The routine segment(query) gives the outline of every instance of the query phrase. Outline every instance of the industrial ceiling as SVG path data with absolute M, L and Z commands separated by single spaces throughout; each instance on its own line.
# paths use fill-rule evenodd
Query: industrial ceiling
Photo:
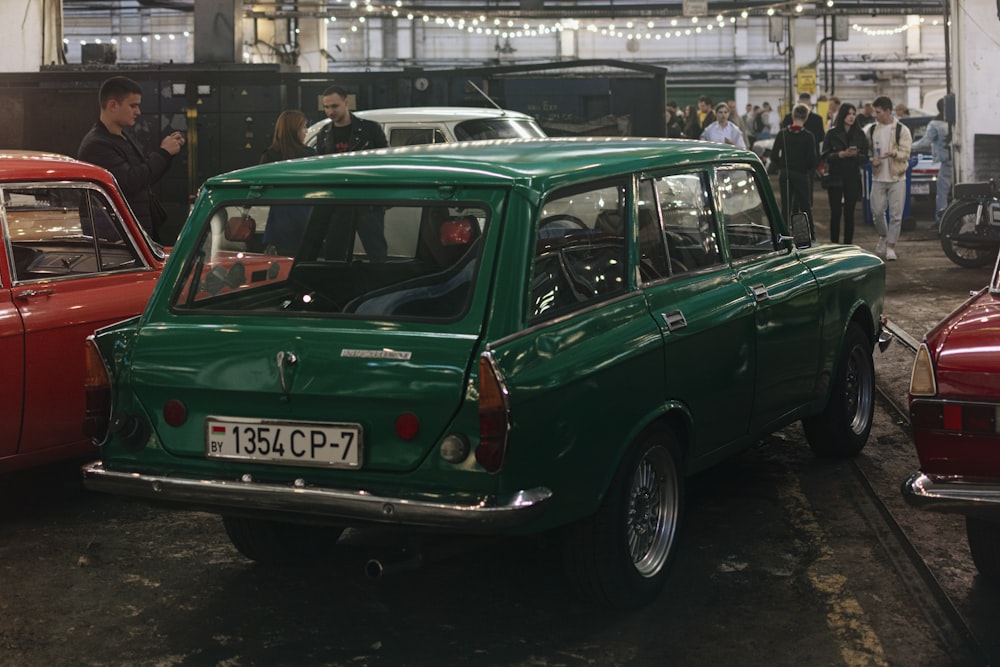
M 871 15 L 942 14 L 947 0 L 823 0 L 818 2 L 753 0 L 733 1 L 662 0 L 658 2 L 635 0 L 492 0 L 461 2 L 454 0 L 303 0 L 296 2 L 259 0 L 244 3 L 244 14 L 249 17 L 354 17 L 394 11 L 401 16 L 426 12 L 456 15 L 480 14 L 490 16 L 500 15 L 515 18 L 564 18 L 674 16 L 691 15 L 685 11 L 700 7 L 707 8 L 706 15 L 745 13 L 751 15 L 765 15 L 768 11 L 806 15 L 832 14 Z M 143 10 L 155 12 L 194 12 L 194 0 L 63 0 L 65 18 L 96 13 L 128 13 Z

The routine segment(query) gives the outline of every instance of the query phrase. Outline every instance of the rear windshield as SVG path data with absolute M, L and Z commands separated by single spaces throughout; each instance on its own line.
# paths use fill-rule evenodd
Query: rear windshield
M 457 203 L 450 205 L 404 202 L 374 206 L 369 203 L 324 203 L 299 199 L 293 202 L 267 202 L 233 203 L 214 209 L 203 229 L 198 251 L 187 261 L 182 280 L 172 299 L 174 311 L 272 312 L 373 318 L 454 320 L 466 313 L 475 278 L 489 209 L 485 204 Z

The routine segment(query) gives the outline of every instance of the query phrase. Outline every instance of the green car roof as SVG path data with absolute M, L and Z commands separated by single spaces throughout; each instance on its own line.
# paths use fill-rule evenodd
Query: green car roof
M 640 138 L 575 137 L 553 139 L 519 139 L 432 144 L 311 157 L 256 166 L 213 177 L 206 182 L 207 188 L 264 184 L 287 185 L 358 183 L 371 184 L 374 176 L 376 182 L 421 184 L 458 183 L 466 185 L 493 185 L 529 181 L 542 191 L 583 178 L 590 181 L 629 171 L 722 160 L 759 161 L 753 152 L 717 143 L 676 139 Z

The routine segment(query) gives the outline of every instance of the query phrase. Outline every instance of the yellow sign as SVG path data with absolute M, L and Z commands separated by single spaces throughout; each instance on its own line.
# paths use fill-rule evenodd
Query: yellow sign
M 812 95 L 816 93 L 816 70 L 813 68 L 804 68 L 797 71 L 797 87 L 799 93 L 808 93 Z

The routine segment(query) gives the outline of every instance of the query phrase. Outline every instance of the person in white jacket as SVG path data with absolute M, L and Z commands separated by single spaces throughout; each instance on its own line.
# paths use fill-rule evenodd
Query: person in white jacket
M 765 115 L 765 121 L 771 138 L 775 138 L 780 131 L 780 121 L 781 119 L 777 111 L 772 108 L 769 102 L 763 102 L 763 107 Z
M 703 141 L 710 141 L 737 146 L 745 149 L 747 146 L 742 132 L 736 124 L 730 121 L 730 107 L 724 102 L 715 106 L 715 121 L 706 127 L 700 138 Z

